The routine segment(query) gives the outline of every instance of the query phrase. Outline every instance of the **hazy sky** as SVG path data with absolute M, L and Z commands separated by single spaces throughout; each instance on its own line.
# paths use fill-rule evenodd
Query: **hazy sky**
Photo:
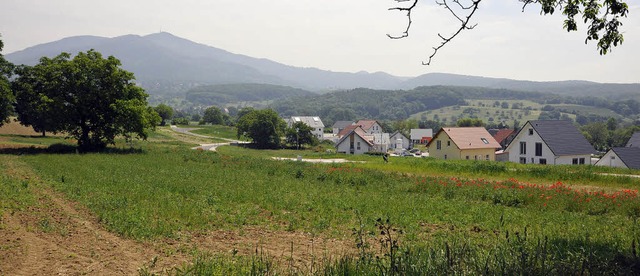
M 579 26 L 578 32 L 568 33 L 562 29 L 563 19 L 560 13 L 552 16 L 540 16 L 538 6 L 530 6 L 524 13 L 518 0 L 488 0 L 482 2 L 474 20 L 478 25 L 474 30 L 462 33 L 458 38 L 439 52 L 430 66 L 420 65 L 438 43 L 437 33 L 449 34 L 458 26 L 448 12 L 435 4 L 434 0 L 422 0 L 413 15 L 414 22 L 410 37 L 400 40 L 389 40 L 386 33 L 398 34 L 405 28 L 406 20 L 404 14 L 386 10 L 396 4 L 391 0 L 184 0 L 113 0 L 109 1 L 79 0 L 2 0 L 0 7 L 0 34 L 5 45 L 4 54 L 70 36 L 89 35 L 112 37 L 128 34 L 144 35 L 164 31 L 200 43 L 224 49 L 231 52 L 259 58 L 265 58 L 290 65 L 348 72 L 366 71 L 371 72 L 382 71 L 400 76 L 415 76 L 432 72 L 439 72 L 540 81 L 553 80 L 588 80 L 602 82 L 640 82 L 640 6 L 636 0 L 628 0 L 631 14 L 624 21 L 625 42 L 606 56 L 599 56 L 594 41 L 585 46 L 586 26 Z

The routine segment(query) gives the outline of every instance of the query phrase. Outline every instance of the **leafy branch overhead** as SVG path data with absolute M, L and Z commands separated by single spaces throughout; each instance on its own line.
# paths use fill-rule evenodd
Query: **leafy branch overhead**
M 619 19 L 627 16 L 629 12 L 628 4 L 621 0 L 516 0 L 523 4 L 522 10 L 533 4 L 539 4 L 543 15 L 553 14 L 559 9 L 565 17 L 563 28 L 569 32 L 578 30 L 577 16 L 581 15 L 583 22 L 587 27 L 587 33 L 585 44 L 592 40 L 597 41 L 597 48 L 600 54 L 604 55 L 623 42 L 624 38 L 620 28 L 623 24 Z M 433 51 L 426 62 L 421 63 L 428 66 L 438 51 L 451 41 L 463 31 L 472 29 L 478 24 L 472 24 L 471 19 L 476 13 L 482 0 L 436 0 L 436 4 L 440 5 L 450 12 L 461 25 L 450 35 L 443 35 L 439 33 L 440 45 L 433 47 Z M 420 0 L 394 0 L 399 5 L 388 10 L 399 11 L 406 14 L 408 21 L 405 30 L 399 35 L 386 34 L 390 39 L 401 39 L 409 36 L 409 32 L 412 24 L 412 13 Z

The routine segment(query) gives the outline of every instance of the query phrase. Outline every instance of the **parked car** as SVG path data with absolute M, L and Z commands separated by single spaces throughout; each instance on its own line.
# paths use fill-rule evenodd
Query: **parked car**
M 409 156 L 413 156 L 413 153 L 412 153 L 408 151 L 404 151 L 398 156 L 404 156 L 402 157 Z

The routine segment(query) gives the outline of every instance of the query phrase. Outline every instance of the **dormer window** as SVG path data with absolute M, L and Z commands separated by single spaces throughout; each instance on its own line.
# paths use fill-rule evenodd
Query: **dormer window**
M 485 138 L 481 138 L 481 139 L 484 144 L 489 144 L 489 141 Z

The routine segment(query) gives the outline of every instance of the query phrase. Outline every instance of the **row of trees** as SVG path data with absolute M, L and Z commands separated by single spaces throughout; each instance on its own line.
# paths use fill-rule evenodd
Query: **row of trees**
M 129 140 L 135 138 L 147 139 L 148 131 L 161 122 L 161 118 L 155 110 L 147 105 L 148 96 L 143 89 L 135 84 L 133 74 L 121 68 L 121 62 L 113 56 L 105 58 L 98 52 L 91 50 L 87 52 L 81 52 L 73 57 L 67 53 L 63 53 L 54 58 L 43 57 L 36 66 L 13 66 L 0 55 L 0 125 L 8 121 L 10 116 L 16 115 L 21 124 L 32 127 L 44 135 L 48 132 L 65 134 L 77 140 L 79 151 L 90 151 L 103 149 L 109 144 L 114 144 L 116 136 L 122 136 Z M 0 40 L 0 51 L 2 45 Z
M 244 108 L 239 111 L 237 125 L 237 137 L 245 136 L 251 139 L 257 148 L 265 149 L 270 148 L 280 148 L 284 146 L 283 142 L 299 148 L 303 145 L 314 145 L 318 143 L 317 138 L 313 136 L 311 127 L 302 122 L 297 122 L 288 127 L 285 121 L 280 117 L 278 113 L 271 109 L 256 110 L 251 108 Z M 285 138 L 284 142 L 281 137 Z

